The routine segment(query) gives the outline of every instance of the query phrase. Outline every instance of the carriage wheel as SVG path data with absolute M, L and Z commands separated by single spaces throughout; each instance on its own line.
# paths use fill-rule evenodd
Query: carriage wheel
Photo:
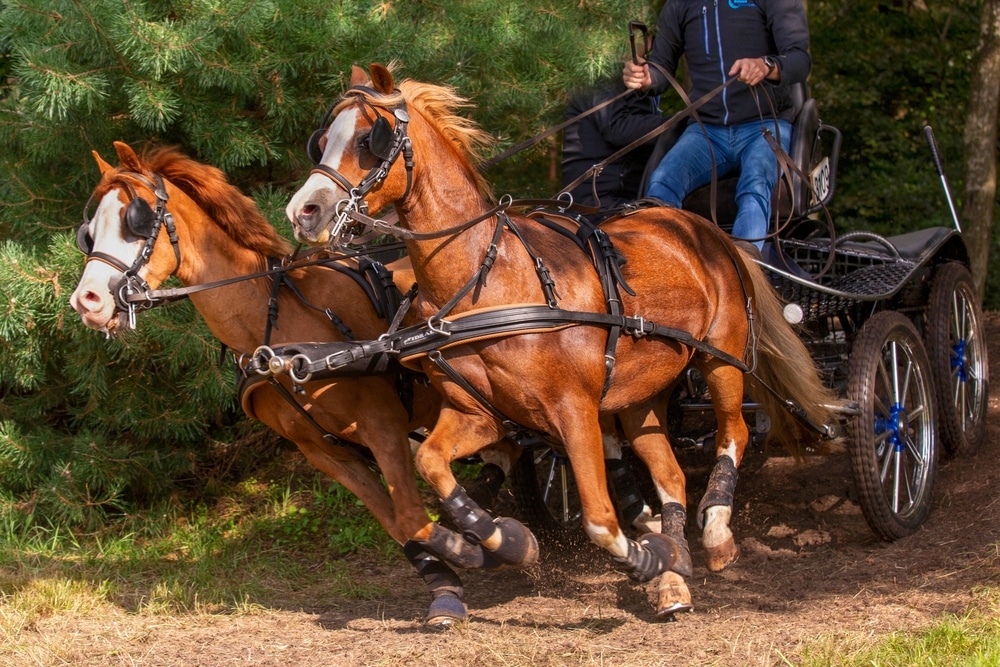
M 511 488 L 521 517 L 531 528 L 554 537 L 565 537 L 571 534 L 583 534 L 577 532 L 582 523 L 582 510 L 570 462 L 565 455 L 547 447 L 523 451 L 511 474 Z M 657 496 L 650 473 L 640 458 L 627 446 L 622 449 L 622 458 L 630 468 L 639 493 L 655 515 L 659 513 L 661 504 Z M 612 484 L 609 479 L 609 490 L 614 498 Z
M 521 517 L 529 527 L 540 533 L 555 536 L 563 536 L 580 528 L 582 511 L 576 486 L 569 460 L 564 454 L 547 447 L 524 450 L 511 473 L 511 488 Z
M 911 534 L 923 523 L 930 509 L 937 465 L 933 388 L 930 365 L 920 337 L 912 322 L 900 313 L 886 310 L 876 314 L 863 326 L 851 350 L 848 397 L 859 405 L 861 414 L 850 422 L 848 431 L 852 446 L 852 471 L 859 490 L 862 510 L 868 524 L 880 538 L 891 541 Z
M 972 276 L 963 265 L 952 262 L 940 266 L 935 273 L 926 310 L 925 342 L 933 373 L 938 411 L 938 425 L 943 448 L 950 454 L 972 455 L 979 449 L 985 435 L 988 393 L 988 367 L 985 334 L 982 322 L 982 315 Z

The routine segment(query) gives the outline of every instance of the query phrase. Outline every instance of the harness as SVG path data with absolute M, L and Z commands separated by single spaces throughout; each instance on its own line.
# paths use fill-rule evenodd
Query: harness
M 325 314 L 335 328 L 348 340 L 354 340 L 353 332 L 332 309 L 317 306 L 306 298 L 289 274 L 290 270 L 318 265 L 332 269 L 352 278 L 366 295 L 378 316 L 387 320 L 395 314 L 394 326 L 398 327 L 399 311 L 405 312 L 415 295 L 415 286 L 405 295 L 401 294 L 385 266 L 360 252 L 331 254 L 325 251 L 316 251 L 307 256 L 313 259 L 269 258 L 267 270 L 199 285 L 153 290 L 138 274 L 148 263 L 161 229 L 166 229 L 175 254 L 175 271 L 181 266 L 178 238 L 172 216 L 166 206 L 168 197 L 162 176 L 154 174 L 152 180 L 137 172 L 123 172 L 149 188 L 157 199 L 155 209 L 137 194 L 131 182 L 122 180 L 130 195 L 124 218 L 128 232 L 145 240 L 131 266 L 109 254 L 94 250 L 94 242 L 90 232 L 91 219 L 88 212 L 93 201 L 93 194 L 85 206 L 82 224 L 77 232 L 77 246 L 86 256 L 86 262 L 100 261 L 122 272 L 123 276 L 112 288 L 117 309 L 127 312 L 130 326 L 135 328 L 135 313 L 182 299 L 195 293 L 257 278 L 272 278 L 262 349 L 267 347 L 278 319 L 278 294 L 285 287 L 308 308 Z M 248 368 L 246 354 L 235 360 L 240 377 L 237 392 L 241 402 L 253 387 L 264 379 L 317 430 L 327 442 L 351 450 L 370 465 L 374 462 L 370 450 L 326 431 L 276 378 L 253 373 Z M 396 364 L 396 387 L 398 395 L 412 419 L 414 373 Z M 356 258 L 357 270 L 337 260 Z M 389 371 L 388 364 L 380 372 Z
M 395 332 L 388 332 L 376 341 L 316 344 L 305 350 L 300 345 L 278 350 L 260 350 L 251 361 L 259 374 L 287 373 L 295 384 L 357 372 L 373 363 L 396 355 L 404 364 L 424 355 L 461 388 L 495 416 L 515 439 L 523 429 L 500 412 L 446 360 L 441 351 L 460 344 L 505 336 L 556 330 L 570 326 L 593 325 L 608 327 L 609 333 L 605 351 L 605 379 L 603 393 L 607 393 L 614 365 L 617 342 L 623 333 L 638 338 L 649 336 L 674 341 L 718 359 L 756 377 L 754 369 L 745 362 L 686 332 L 635 316 L 622 315 L 619 288 L 635 295 L 618 270 L 622 259 L 607 234 L 574 215 L 567 218 L 580 223 L 577 246 L 586 248 L 600 279 L 607 306 L 607 313 L 569 311 L 559 308 L 555 284 L 543 262 L 506 213 L 511 206 L 541 202 L 532 200 L 516 201 L 505 195 L 496 207 L 468 221 L 435 232 L 419 233 L 370 218 L 360 193 L 369 191 L 382 181 L 406 147 L 407 197 L 412 181 L 412 152 L 400 111 L 405 112 L 403 101 L 392 110 L 397 121 L 392 133 L 391 150 L 377 156 L 382 161 L 365 175 L 356 188 L 338 171 L 319 163 L 312 171 L 330 177 L 350 195 L 338 203 L 336 218 L 330 232 L 331 244 L 348 245 L 363 229 L 408 241 L 448 237 L 490 218 L 497 218 L 494 234 L 479 269 L 452 299 L 423 323 Z M 453 307 L 474 288 L 483 284 L 496 258 L 500 236 L 505 229 L 513 233 L 533 260 L 547 304 L 533 304 L 467 312 L 446 319 Z M 747 345 L 752 359 L 756 359 L 755 319 L 740 260 L 730 251 L 746 300 L 746 309 L 750 332 Z M 572 200 L 544 200 L 544 205 L 554 205 L 561 215 L 573 207 Z M 380 96 L 369 88 L 354 86 L 345 93 L 345 97 L 364 94 Z M 388 132 L 388 122 L 380 114 L 375 123 L 384 123 L 381 134 Z M 797 417 L 793 402 L 777 397 Z M 823 425 L 805 424 L 820 433 L 827 432 Z M 761 382 L 774 395 L 774 390 Z
M 100 261 L 122 272 L 122 277 L 111 289 L 117 309 L 127 313 L 130 328 L 135 328 L 136 311 L 151 307 L 149 303 L 133 297 L 149 291 L 148 284 L 137 274 L 148 263 L 161 228 L 166 228 L 175 256 L 175 272 L 180 266 L 181 260 L 177 234 L 172 215 L 168 211 L 166 205 L 168 197 L 162 177 L 156 173 L 153 181 L 142 174 L 134 172 L 123 172 L 151 190 L 157 199 L 155 209 L 151 208 L 146 200 L 138 196 L 130 181 L 122 180 L 129 193 L 129 202 L 125 214 L 126 228 L 134 235 L 144 239 L 144 244 L 131 266 L 127 266 L 117 258 L 94 249 L 93 239 L 89 231 L 91 220 L 88 213 L 94 194 L 88 199 L 83 212 L 83 222 L 77 232 L 77 246 L 86 257 L 85 264 L 91 261 Z

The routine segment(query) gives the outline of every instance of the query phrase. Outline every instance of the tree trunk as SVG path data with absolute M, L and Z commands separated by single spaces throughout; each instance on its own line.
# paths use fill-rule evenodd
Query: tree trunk
M 984 0 L 980 38 L 971 86 L 967 117 L 964 134 L 965 174 L 964 202 L 961 213 L 963 232 L 970 251 L 971 267 L 978 293 L 982 296 L 986 279 L 996 191 L 998 101 L 1000 97 L 1000 0 Z

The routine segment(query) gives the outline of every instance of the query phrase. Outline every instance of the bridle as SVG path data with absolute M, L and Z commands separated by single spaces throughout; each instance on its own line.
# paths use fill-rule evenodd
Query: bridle
M 331 244 L 343 246 L 360 240 L 355 238 L 361 231 L 351 216 L 352 212 L 367 215 L 368 208 L 364 197 L 387 178 L 389 171 L 399 156 L 403 154 L 408 184 L 401 199 L 407 197 L 412 185 L 412 174 L 414 165 L 411 141 L 407 135 L 407 127 L 410 119 L 404 100 L 391 109 L 396 124 L 390 129 L 388 120 L 376 111 L 376 107 L 365 99 L 366 94 L 377 98 L 381 94 L 369 87 L 357 85 L 348 89 L 341 100 L 335 103 L 327 110 L 320 128 L 313 132 L 306 145 L 306 151 L 313 163 L 312 173 L 318 173 L 330 179 L 348 193 L 348 198 L 339 201 L 336 206 L 336 218 L 331 230 Z M 371 124 L 371 129 L 365 140 L 365 147 L 379 161 L 355 186 L 340 172 L 322 163 L 322 152 L 318 143 L 328 130 L 333 111 L 346 97 L 354 97 L 360 111 Z M 375 120 L 368 114 L 368 107 L 374 112 Z
M 90 234 L 91 219 L 88 212 L 96 191 L 88 200 L 83 212 L 83 222 L 77 232 L 77 246 L 86 256 L 86 262 L 99 261 L 109 265 L 122 273 L 121 280 L 109 287 L 118 310 L 127 313 L 130 328 L 135 328 L 135 315 L 137 311 L 151 307 L 152 303 L 134 297 L 148 292 L 150 288 L 144 279 L 138 275 L 140 270 L 148 264 L 161 229 L 166 228 L 175 256 L 176 263 L 174 272 L 180 267 L 181 261 L 177 234 L 173 219 L 166 206 L 168 198 L 163 179 L 159 174 L 154 174 L 152 181 L 143 174 L 133 172 L 124 172 L 152 191 L 157 201 L 154 209 L 145 199 L 138 196 L 131 182 L 121 179 L 129 195 L 129 201 L 124 216 L 124 222 L 129 233 L 144 240 L 143 245 L 131 266 L 127 266 L 123 261 L 106 253 L 94 250 L 94 241 Z

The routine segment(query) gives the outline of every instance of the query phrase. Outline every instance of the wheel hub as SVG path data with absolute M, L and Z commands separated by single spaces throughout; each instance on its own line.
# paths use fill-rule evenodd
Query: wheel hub
M 888 440 L 889 444 L 896 451 L 904 451 L 906 435 L 909 431 L 909 420 L 906 408 L 900 404 L 896 404 L 891 408 L 889 416 L 876 419 L 876 433 L 889 433 Z
M 966 354 L 966 341 L 962 339 L 952 346 L 951 367 L 957 374 L 958 379 L 963 382 L 967 381 Z

